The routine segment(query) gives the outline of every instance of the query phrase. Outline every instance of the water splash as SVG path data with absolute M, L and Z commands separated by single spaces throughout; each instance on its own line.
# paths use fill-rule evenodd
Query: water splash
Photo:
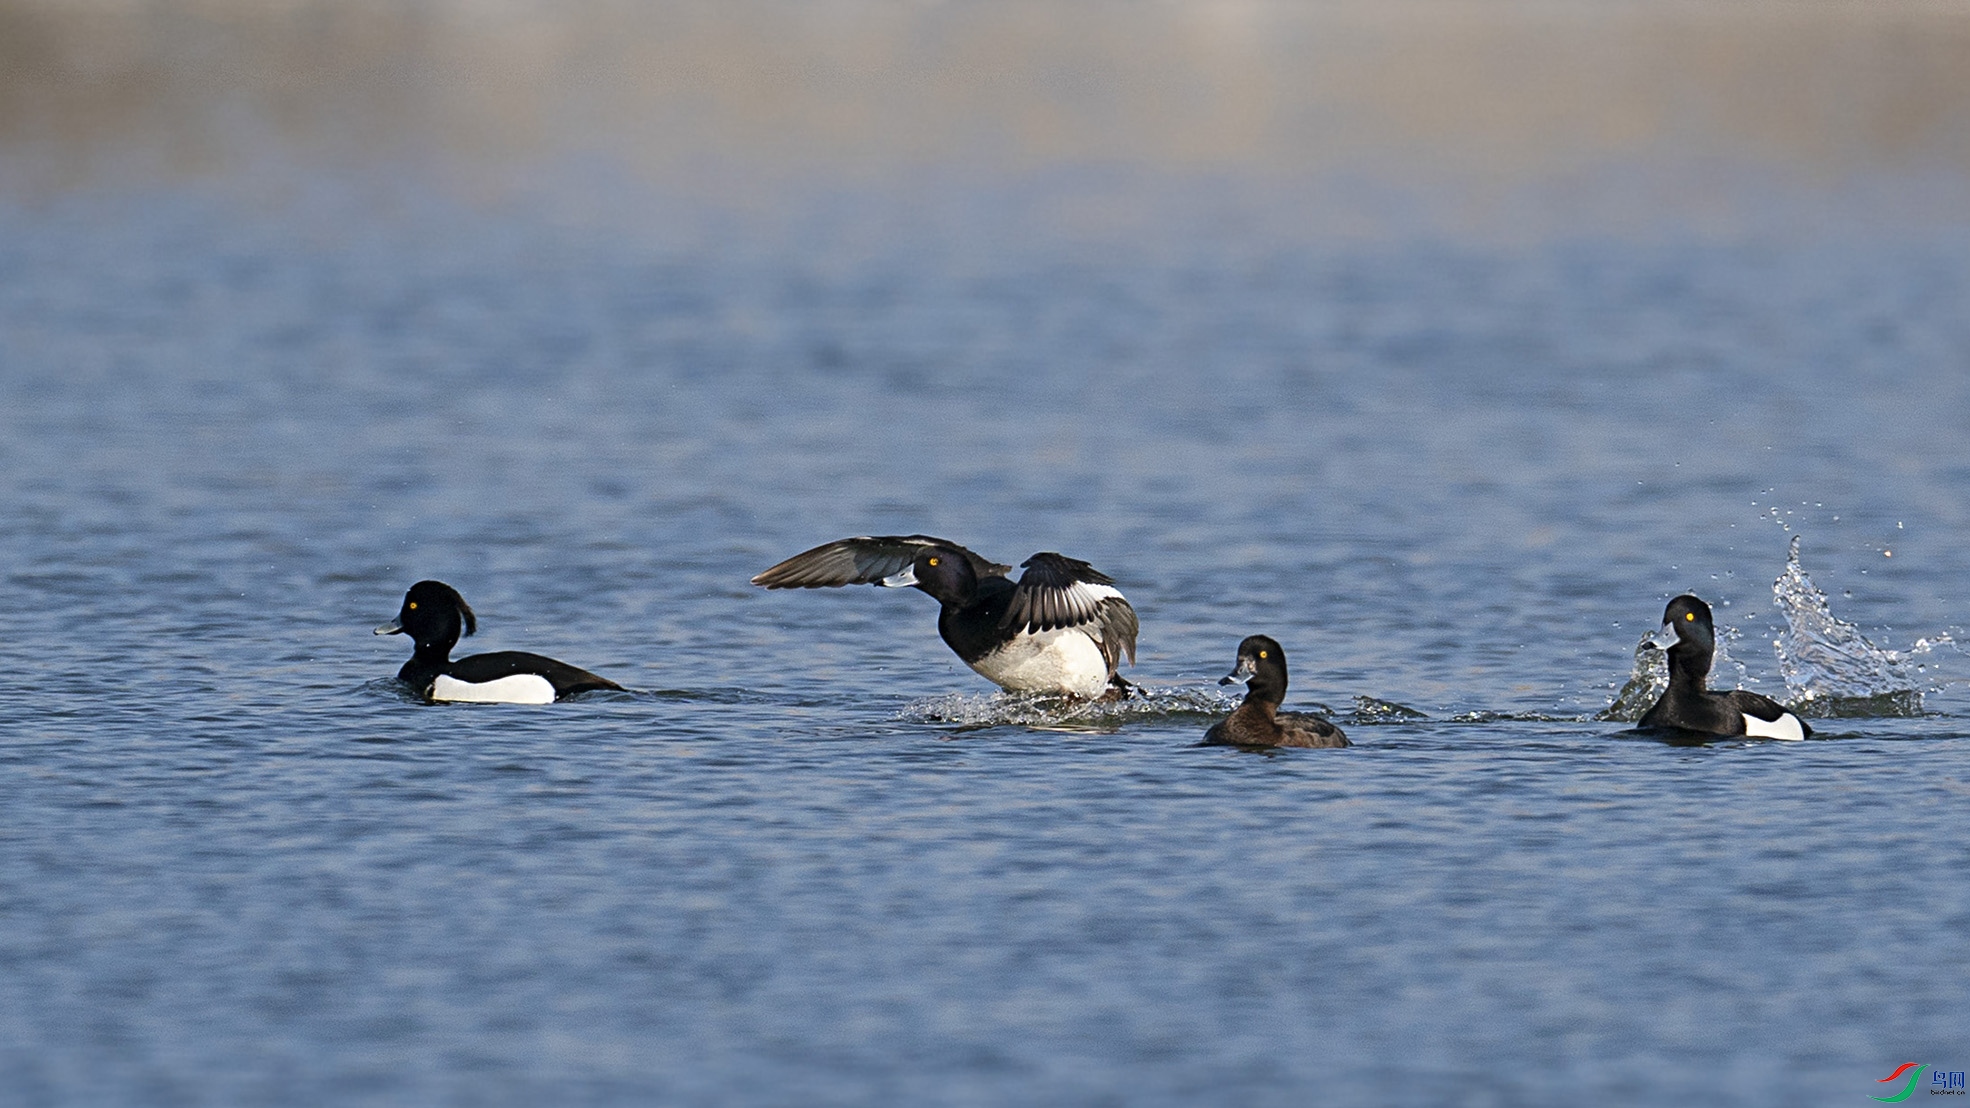
M 1502 711 L 1478 709 L 1462 712 L 1449 717 L 1451 722 L 1465 724 L 1524 723 L 1550 723 L 1577 724 L 1591 719 L 1598 720 L 1609 718 L 1599 714 L 1592 717 L 1586 717 L 1576 714 L 1562 714 L 1534 711 Z
M 1666 656 L 1652 644 L 1653 631 L 1637 642 L 1634 650 L 1630 676 L 1608 706 L 1593 716 L 1595 721 L 1637 722 L 1659 698 L 1667 686 Z
M 911 702 L 903 709 L 902 718 L 910 722 L 955 725 L 960 731 L 1008 726 L 1063 730 L 1112 731 L 1132 722 L 1187 717 L 1222 719 L 1242 702 L 1243 690 L 1224 691 L 1215 686 L 1137 686 L 1136 693 L 1121 701 L 1091 701 L 1056 695 L 999 692 L 950 694 Z M 1428 720 L 1429 715 L 1402 704 L 1356 695 L 1351 712 L 1344 716 L 1329 706 L 1312 700 L 1285 704 L 1284 711 L 1312 713 L 1354 725 L 1375 725 Z
M 1655 630 L 1642 635 L 1634 649 L 1630 675 L 1610 704 L 1592 717 L 1596 721 L 1637 722 L 1668 688 L 1667 655 L 1652 643 Z M 1712 669 L 1713 676 L 1727 667 L 1736 673 L 1735 688 L 1753 684 L 1744 665 L 1730 656 L 1730 645 L 1741 637 L 1735 628 L 1718 628 L 1715 654 Z
M 1066 696 L 1005 692 L 945 695 L 912 702 L 903 711 L 902 718 L 909 722 L 948 724 L 965 731 L 1002 726 L 1022 726 L 1046 729 L 1113 731 L 1127 723 L 1148 719 L 1188 716 L 1222 717 L 1236 707 L 1242 697 L 1224 692 L 1213 686 L 1138 687 L 1127 700 L 1091 701 Z
M 1792 538 L 1785 568 L 1772 585 L 1775 601 L 1788 626 L 1774 644 L 1790 701 L 1805 713 L 1817 716 L 1912 716 L 1922 714 L 1922 692 L 1904 656 L 1876 647 L 1854 625 L 1832 616 L 1826 595 L 1811 582 L 1800 562 L 1800 535 Z M 1918 642 L 1913 653 L 1923 653 L 1950 640 L 1946 635 Z
M 1351 724 L 1369 725 L 1422 721 L 1430 718 L 1426 713 L 1402 704 L 1366 696 L 1355 696 L 1353 700 L 1353 709 L 1348 719 Z

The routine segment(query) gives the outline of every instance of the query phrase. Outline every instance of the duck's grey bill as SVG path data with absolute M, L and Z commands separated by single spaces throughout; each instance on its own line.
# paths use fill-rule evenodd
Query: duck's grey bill
M 1247 658 L 1241 657 L 1233 671 L 1221 679 L 1218 683 L 1222 685 L 1245 683 L 1256 673 L 1256 666 Z
M 404 629 L 399 619 L 392 619 L 391 621 L 374 629 L 373 634 L 378 635 L 395 634 L 402 633 Z
M 1647 644 L 1661 650 L 1666 650 L 1676 645 L 1679 637 L 1675 625 L 1666 621 L 1657 631 L 1645 640 Z
M 889 588 L 910 587 L 918 584 L 913 565 L 898 573 L 884 578 L 880 582 L 880 586 Z

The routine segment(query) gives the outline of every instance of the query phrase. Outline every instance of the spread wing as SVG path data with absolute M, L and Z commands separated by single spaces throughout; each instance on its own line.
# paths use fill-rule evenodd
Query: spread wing
M 1082 561 L 1053 553 L 1037 553 L 1027 560 L 1000 626 L 1039 632 L 1060 628 L 1079 628 L 1096 641 L 1112 672 L 1124 654 L 1132 665 L 1135 659 L 1135 642 L 1139 626 L 1135 610 L 1113 585 L 1113 580 Z
M 1769 723 L 1778 721 L 1789 712 L 1784 706 L 1761 694 L 1745 690 L 1732 690 L 1724 694 L 1726 699 L 1746 715 Z M 1812 732 L 1802 718 L 1799 722 L 1801 732 L 1808 737 Z
M 906 536 L 853 537 L 823 544 L 787 559 L 751 578 L 751 583 L 770 589 L 831 587 L 878 582 L 909 567 L 923 549 L 942 546 L 964 554 L 978 577 L 1006 576 L 1012 567 L 990 561 L 953 542 L 921 534 Z

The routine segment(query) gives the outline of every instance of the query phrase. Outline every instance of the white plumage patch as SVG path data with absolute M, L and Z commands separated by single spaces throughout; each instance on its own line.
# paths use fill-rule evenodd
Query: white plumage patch
M 1076 594 L 1086 596 L 1085 607 L 1091 612 L 1097 609 L 1102 601 L 1110 598 L 1124 599 L 1121 592 L 1113 586 L 1084 583 L 1077 583 L 1072 591 Z
M 1111 586 L 1077 581 L 1066 584 L 1048 584 L 1036 587 L 1024 577 L 1006 616 L 1007 623 L 1022 628 L 1046 627 L 1050 629 L 1094 623 L 1102 601 L 1112 598 L 1121 599 L 1121 593 Z
M 481 683 L 466 682 L 446 675 L 436 677 L 431 694 L 433 700 L 447 702 L 544 704 L 554 702 L 555 690 L 548 678 L 535 674 L 516 674 Z
M 1107 662 L 1093 639 L 1082 629 L 1058 629 L 1040 633 L 1018 635 L 1000 648 L 969 664 L 976 672 L 1009 691 L 1071 694 L 1094 699 L 1106 691 L 1109 673 Z
M 1791 741 L 1802 741 L 1805 737 L 1803 726 L 1799 718 L 1791 712 L 1782 713 L 1777 720 L 1766 721 L 1746 712 L 1744 716 L 1747 737 L 1752 737 Z

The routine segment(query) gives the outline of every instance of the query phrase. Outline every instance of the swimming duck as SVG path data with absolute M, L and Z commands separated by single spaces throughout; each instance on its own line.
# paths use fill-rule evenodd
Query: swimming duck
M 1737 735 L 1785 740 L 1802 740 L 1813 732 L 1800 717 L 1766 696 L 1745 690 L 1717 692 L 1706 689 L 1715 654 L 1715 636 L 1711 607 L 1695 595 L 1684 594 L 1671 600 L 1665 609 L 1663 626 L 1650 641 L 1668 654 L 1669 688 L 1640 719 L 1639 728 L 1670 728 L 1721 735 Z
M 1205 744 L 1262 747 L 1338 748 L 1352 745 L 1342 731 L 1324 717 L 1303 713 L 1277 713 L 1278 706 L 1283 702 L 1288 683 L 1285 653 L 1276 641 L 1265 635 L 1250 635 L 1240 643 L 1234 670 L 1218 682 L 1222 685 L 1245 682 L 1248 690 L 1243 702 L 1228 718 L 1210 727 L 1203 740 Z
M 1008 578 L 1012 567 L 989 560 L 953 542 L 927 535 L 855 537 L 827 543 L 793 556 L 750 579 L 767 589 L 832 587 L 866 583 L 891 588 L 914 587 L 937 599 L 941 607 L 938 625 L 941 637 L 971 669 L 1008 691 L 1062 694 L 1088 698 L 1123 696 L 1131 686 L 1116 673 L 1124 656 L 1134 664 L 1138 615 L 1109 578 L 1082 561 L 1051 552 L 1037 553 L 1025 561 L 1017 584 Z
M 414 654 L 399 671 L 398 678 L 432 701 L 543 704 L 597 689 L 621 690 L 621 686 L 597 675 L 553 659 L 527 652 L 501 651 L 451 660 L 448 655 L 462 635 L 476 632 L 476 616 L 457 591 L 445 583 L 425 579 L 408 589 L 397 618 L 374 630 L 377 635 L 408 633 L 414 642 Z

